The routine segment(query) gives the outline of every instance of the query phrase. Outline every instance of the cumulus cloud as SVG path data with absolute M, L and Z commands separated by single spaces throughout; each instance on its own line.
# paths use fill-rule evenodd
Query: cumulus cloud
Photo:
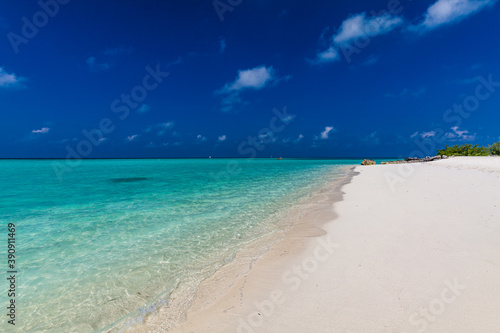
M 221 142 L 225 141 L 227 139 L 226 135 L 222 135 L 218 137 L 218 141 Z
M 395 29 L 403 23 L 403 19 L 397 16 L 394 16 L 388 13 L 378 16 L 367 17 L 365 12 L 354 15 L 343 21 L 336 35 L 333 36 L 333 40 L 335 44 L 342 44 L 349 43 L 361 37 L 373 37 L 387 33 Z
M 208 139 L 206 137 L 200 134 L 198 135 L 197 136 L 197 142 L 199 143 L 204 142 Z
M 117 46 L 119 47 L 114 47 L 106 49 L 103 53 L 104 55 L 109 56 L 128 55 L 132 53 L 133 52 L 133 48 L 131 47 Z
M 95 71 L 95 72 L 108 70 L 112 67 L 110 63 L 106 62 L 102 63 L 97 63 L 95 57 L 89 57 L 86 61 L 88 67 L 91 71 Z
M 173 120 L 171 121 L 170 121 L 163 123 L 158 124 L 157 126 L 165 129 L 170 129 L 174 127 L 175 122 Z
M 419 136 L 424 139 L 428 138 L 432 138 L 432 137 L 436 136 L 437 132 L 433 131 L 429 131 L 427 132 L 423 132 L 421 133 L 417 132 L 412 135 L 411 138 L 415 138 L 415 137 Z
M 352 15 L 343 21 L 336 33 L 331 36 L 328 49 L 318 52 L 315 59 L 308 61 L 313 64 L 322 64 L 340 60 L 339 49 L 348 46 L 357 40 L 361 38 L 365 39 L 388 33 L 402 25 L 405 21 L 400 17 L 387 13 L 377 16 L 367 16 L 366 12 L 356 14 Z
M 410 27 L 410 30 L 423 32 L 431 30 L 443 25 L 457 22 L 469 16 L 474 14 L 487 7 L 495 4 L 497 0 L 439 0 L 430 6 L 429 6 L 420 24 Z
M 179 65 L 179 64 L 183 63 L 184 60 L 183 57 L 179 56 L 178 57 L 176 60 L 169 62 L 166 66 L 166 68 L 168 68 Z
M 236 105 L 241 105 L 241 104 L 245 105 L 249 103 L 245 101 L 241 98 L 239 92 L 233 92 L 223 97 L 220 103 L 221 103 L 221 110 L 224 112 L 230 112 L 233 108 Z
M 434 137 L 438 135 L 439 134 L 435 131 L 419 132 L 417 131 L 410 136 L 411 139 L 420 138 L 425 139 L 429 139 Z M 444 132 L 441 132 L 441 136 L 442 134 Z
M 272 66 L 267 67 L 263 65 L 250 69 L 242 70 L 238 70 L 238 74 L 235 80 L 231 83 L 227 83 L 220 91 L 220 93 L 229 93 L 233 91 L 237 91 L 247 89 L 253 89 L 258 90 L 263 88 L 279 80 L 275 70 Z
M 45 134 L 49 132 L 50 130 L 51 129 L 47 127 L 43 127 L 43 128 L 36 130 L 32 130 L 32 133 L 37 134 Z
M 439 134 L 435 131 L 419 132 L 418 131 L 414 133 L 409 137 L 412 139 L 419 138 L 426 139 L 435 137 L 435 136 Z M 443 133 L 442 131 L 441 134 Z
M 420 87 L 422 88 L 414 89 L 410 89 L 406 88 L 404 89 L 399 93 L 387 93 L 383 96 L 390 98 L 401 97 L 405 97 L 412 96 L 416 98 L 420 97 L 421 96 L 426 92 L 426 88 L 424 87 Z
M 147 131 L 151 131 L 151 129 L 155 129 L 156 128 L 160 130 L 157 133 L 158 136 L 161 136 L 165 134 L 167 130 L 169 130 L 173 128 L 175 123 L 174 124 L 174 120 L 163 123 L 160 123 L 156 125 L 149 128 L 148 129 Z
M 360 140 L 361 143 L 367 145 L 379 145 L 380 143 L 380 139 L 377 131 L 374 131 L 366 136 Z
M 380 58 L 380 56 L 376 55 L 372 55 L 368 57 L 362 65 L 369 66 L 376 64 Z
M 130 142 L 138 138 L 140 135 L 136 134 L 137 135 L 132 135 L 127 137 L 126 140 L 126 142 Z
M 326 126 L 324 131 L 321 132 L 320 137 L 321 139 L 325 140 L 329 138 L 329 136 L 330 132 L 334 131 L 334 127 L 330 126 Z
M 311 60 L 307 59 L 309 63 L 318 65 L 319 64 L 323 64 L 332 62 L 340 60 L 340 56 L 337 50 L 334 46 L 330 46 L 327 50 L 320 52 L 316 55 L 315 59 Z
M 451 141 L 473 141 L 475 140 L 477 135 L 476 133 L 472 134 L 467 130 L 460 130 L 458 126 L 455 126 L 451 128 L 451 132 L 445 133 L 445 137 Z
M 10 26 L 7 23 L 5 18 L 1 17 L 0 18 L 0 28 L 7 28 Z
M 287 115 L 280 118 L 280 119 L 284 124 L 288 124 L 292 122 L 296 117 L 296 115 Z M 284 109 L 284 112 L 286 112 L 286 106 Z
M 310 63 L 314 65 L 329 63 L 340 60 L 340 54 L 343 53 L 348 61 L 353 53 L 359 53 L 364 46 L 359 46 L 356 42 L 358 41 L 365 46 L 370 39 L 380 35 L 386 34 L 405 25 L 405 21 L 402 16 L 399 16 L 399 10 L 382 14 L 377 16 L 369 15 L 365 12 L 354 14 L 347 17 L 327 42 L 327 45 L 317 53 L 314 59 L 305 59 Z M 406 30 L 420 33 L 432 30 L 441 26 L 457 22 L 467 17 L 477 13 L 486 8 L 495 5 L 498 0 L 438 0 L 429 6 L 424 14 L 418 19 L 416 24 L 406 24 Z M 327 29 L 322 32 L 320 40 L 324 42 Z M 374 63 L 373 59 L 369 64 Z
M 412 139 L 420 138 L 423 139 L 429 139 L 437 141 L 442 142 L 442 140 L 453 141 L 474 141 L 478 135 L 476 133 L 472 134 L 467 130 L 460 130 L 459 126 L 450 127 L 450 131 L 446 131 L 439 129 L 423 132 L 418 131 L 414 133 L 409 137 Z
M 215 91 L 215 95 L 225 95 L 221 101 L 222 107 L 222 111 L 227 112 L 231 110 L 236 105 L 244 103 L 240 96 L 240 92 L 246 90 L 260 90 L 266 87 L 275 85 L 284 80 L 289 80 L 291 76 L 279 77 L 276 70 L 271 66 L 267 67 L 267 66 L 262 65 L 251 69 L 239 70 L 236 78 L 231 82 L 226 83 L 223 88 Z
M 0 88 L 21 88 L 23 87 L 23 83 L 25 80 L 25 78 L 17 75 L 14 73 L 7 73 L 3 67 L 0 67 Z
M 428 131 L 430 132 L 425 132 L 421 133 L 421 137 L 423 138 L 427 138 L 434 137 L 437 133 L 434 131 Z
M 86 60 L 87 67 L 92 71 L 96 72 L 105 71 L 110 69 L 116 66 L 119 60 L 124 56 L 129 55 L 133 52 L 133 48 L 129 47 L 119 46 L 117 47 L 109 48 L 103 51 L 101 55 L 97 57 L 101 59 L 101 61 L 99 61 L 93 56 L 88 57 Z
M 221 38 L 219 42 L 219 53 L 222 54 L 224 53 L 227 45 L 225 39 L 226 38 Z
M 299 135 L 294 141 L 293 139 L 293 143 L 298 143 L 305 137 L 301 134 L 299 134 Z
M 144 104 L 140 106 L 137 110 L 138 113 L 145 113 L 149 112 L 151 108 L 150 105 Z
M 270 130 L 265 130 L 267 131 L 261 132 L 259 133 L 257 137 L 258 137 L 260 143 L 263 144 L 275 143 L 277 139 L 274 134 L 274 132 Z

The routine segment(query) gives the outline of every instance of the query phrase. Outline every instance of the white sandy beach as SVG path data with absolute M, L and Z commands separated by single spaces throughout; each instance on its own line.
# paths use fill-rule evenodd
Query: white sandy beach
M 305 217 L 305 224 L 290 233 L 255 263 L 247 273 L 240 275 L 224 293 L 204 292 L 203 285 L 184 323 L 177 326 L 174 332 L 420 332 L 500 332 L 500 326 L 500 201 L 500 157 L 456 158 L 428 163 L 357 167 L 358 174 L 342 189 L 345 194 L 342 201 L 331 204 L 335 197 Z M 238 273 L 225 272 L 210 282 L 214 287 L 223 276 L 234 280 Z M 320 226 L 326 233 L 317 228 L 320 219 L 328 221 Z M 408 165 L 414 170 L 409 174 Z

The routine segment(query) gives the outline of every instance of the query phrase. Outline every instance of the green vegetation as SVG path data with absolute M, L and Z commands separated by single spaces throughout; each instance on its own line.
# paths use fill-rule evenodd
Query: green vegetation
M 477 145 L 466 144 L 461 146 L 457 145 L 450 147 L 446 145 L 446 148 L 438 150 L 438 155 L 457 156 L 490 156 L 490 149 L 485 147 L 481 147 Z
M 498 142 L 497 142 L 490 146 L 489 149 L 492 155 L 500 155 L 500 141 Z

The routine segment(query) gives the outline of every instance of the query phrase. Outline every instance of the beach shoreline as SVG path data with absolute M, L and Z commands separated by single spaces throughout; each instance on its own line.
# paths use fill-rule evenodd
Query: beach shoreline
M 203 312 L 213 306 L 215 302 L 230 294 L 237 284 L 245 279 L 246 275 L 250 273 L 255 265 L 261 266 L 263 261 L 278 262 L 285 257 L 292 258 L 303 252 L 308 245 L 310 239 L 325 235 L 325 231 L 321 228 L 327 221 L 335 219 L 336 215 L 332 208 L 332 204 L 342 200 L 341 188 L 346 184 L 357 174 L 354 170 L 354 165 L 342 166 L 343 174 L 339 176 L 339 168 L 332 169 L 332 179 L 318 188 L 307 197 L 301 200 L 287 210 L 284 215 L 280 217 L 280 229 L 273 233 L 251 241 L 235 255 L 233 259 L 218 269 L 198 286 L 193 296 L 187 295 L 176 295 L 169 300 L 169 305 L 159 307 L 156 312 L 147 315 L 142 324 L 130 326 L 126 331 L 141 332 L 175 332 L 182 328 L 192 313 Z M 186 300 L 187 296 L 192 297 L 187 306 L 180 308 L 180 303 Z
M 355 167 L 359 174 L 341 188 L 345 196 L 317 209 L 312 216 L 303 216 L 305 229 L 276 243 L 242 275 L 221 271 L 199 289 L 212 292 L 198 293 L 182 323 L 175 325 L 171 332 L 329 332 L 334 331 L 411 332 L 476 331 L 493 332 L 500 322 L 493 310 L 500 305 L 500 290 L 496 282 L 500 277 L 500 246 L 495 236 L 500 233 L 500 215 L 494 192 L 500 185 L 500 158 L 458 158 L 413 165 L 413 172 L 403 171 L 399 165 Z M 159 314 L 156 323 L 146 321 L 147 331 L 164 332 Z M 229 288 L 221 292 L 218 288 L 223 277 L 230 281 Z M 390 186 L 389 175 L 400 177 L 396 185 Z

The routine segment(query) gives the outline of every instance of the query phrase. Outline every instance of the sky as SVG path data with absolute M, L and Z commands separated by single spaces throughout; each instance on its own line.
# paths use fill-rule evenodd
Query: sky
M 142 1 L 51 0 L 31 1 L 20 0 L 0 2 L 0 158 L 104 158 L 185 157 L 399 157 L 432 155 L 443 146 L 467 143 L 487 145 L 500 140 L 500 22 L 500 7 L 496 0 L 294 1 L 290 0 Z

